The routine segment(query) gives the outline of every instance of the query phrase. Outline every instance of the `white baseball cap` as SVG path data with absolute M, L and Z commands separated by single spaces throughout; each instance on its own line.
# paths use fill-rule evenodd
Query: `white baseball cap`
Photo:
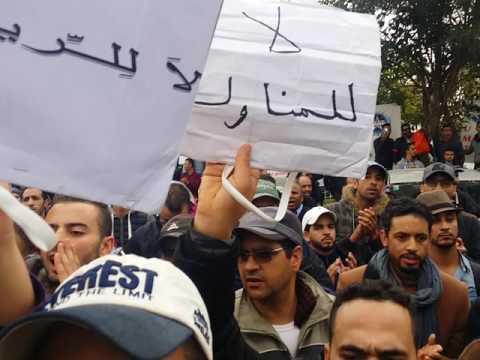
M 325 214 L 331 214 L 333 217 L 335 223 L 337 220 L 335 213 L 323 207 L 319 206 L 313 208 L 306 212 L 303 218 L 302 223 L 302 231 L 305 231 L 306 227 L 315 224 L 320 217 Z
M 135 359 L 160 359 L 172 352 L 193 336 L 197 341 L 208 359 L 212 360 L 212 337 L 210 323 L 206 307 L 197 289 L 188 276 L 169 262 L 158 259 L 148 259 L 134 255 L 108 255 L 95 260 L 76 271 L 60 285 L 42 311 L 22 319 L 5 329 L 0 336 L 0 359 L 23 360 L 34 358 L 34 351 L 52 323 L 67 322 L 88 328 L 108 339 L 119 348 Z

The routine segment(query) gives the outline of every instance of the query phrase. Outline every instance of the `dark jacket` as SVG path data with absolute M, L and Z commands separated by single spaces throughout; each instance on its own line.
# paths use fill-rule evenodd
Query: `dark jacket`
M 207 237 L 192 230 L 179 239 L 175 256 L 174 264 L 188 275 L 199 291 L 207 307 L 212 328 L 213 340 L 213 351 L 215 360 L 247 360 L 260 359 L 259 355 L 248 346 L 241 335 L 239 326 L 234 317 L 234 309 L 235 297 L 234 282 L 236 265 L 235 250 L 232 246 L 224 242 Z
M 248 345 L 241 334 L 239 326 L 234 316 L 235 293 L 233 284 L 235 276 L 236 262 L 236 251 L 234 245 L 204 236 L 193 230 L 180 238 L 175 255 L 175 264 L 190 277 L 200 292 L 208 310 L 212 327 L 214 359 L 217 360 L 284 359 L 284 357 L 271 357 L 274 353 L 259 354 Z M 323 351 L 317 350 L 312 357 L 304 357 L 305 360 L 314 359 L 323 359 Z M 285 359 L 290 359 L 289 355 Z
M 127 254 L 133 254 L 147 258 L 156 257 L 162 257 L 160 232 L 164 224 L 157 216 L 155 219 L 146 223 L 135 231 L 130 239 L 123 248 L 123 251 Z
M 145 213 L 136 211 L 132 211 L 128 213 L 128 214 L 121 218 L 112 215 L 112 234 L 116 241 L 119 246 L 124 246 L 133 235 L 134 232 L 149 221 L 154 218 Z
M 462 208 L 465 212 L 475 215 L 476 217 L 480 217 L 480 207 L 475 201 L 472 197 L 471 195 L 466 192 L 457 189 L 458 206 Z
M 480 263 L 480 222 L 475 216 L 463 211 L 458 214 L 458 219 L 459 237 L 462 239 L 467 250 L 467 255 L 475 261 Z
M 389 170 L 393 169 L 395 143 L 393 139 L 389 138 L 385 139 L 385 140 L 380 137 L 374 141 L 375 157 L 375 161 L 379 163 Z

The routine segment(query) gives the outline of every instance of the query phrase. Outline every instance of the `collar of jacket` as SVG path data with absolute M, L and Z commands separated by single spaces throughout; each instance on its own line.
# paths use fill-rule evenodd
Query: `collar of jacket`
M 348 203 L 352 207 L 358 212 L 358 210 L 355 204 L 355 190 L 352 185 L 348 185 L 343 188 L 342 193 L 342 197 L 341 202 Z M 375 202 L 374 209 L 377 215 L 379 215 L 383 213 L 389 201 L 389 197 L 382 191 L 381 197 Z
M 328 295 L 318 283 L 309 275 L 303 272 L 299 272 L 297 280 L 303 282 L 316 300 L 314 307 L 307 319 L 305 319 L 300 329 L 299 341 L 298 346 L 300 348 L 321 343 L 325 344 L 328 340 L 328 320 L 331 308 L 334 300 L 333 296 Z M 254 337 L 255 344 L 250 344 L 259 353 L 277 350 L 284 351 L 285 346 L 281 347 L 278 344 L 283 344 L 280 338 L 270 323 L 260 315 L 244 291 L 241 289 L 236 292 L 235 313 L 240 329 L 243 334 L 262 335 L 271 339 L 263 342 L 258 335 Z M 325 321 L 325 333 L 314 339 L 315 343 L 309 344 L 304 342 L 307 332 L 315 325 Z M 297 305 L 297 309 L 302 309 L 302 305 Z M 300 316 L 296 313 L 295 320 Z M 276 343 L 276 348 L 271 344 Z M 303 300 L 299 297 L 298 301 Z M 248 338 L 245 339 L 249 342 Z M 272 342 L 271 340 L 277 340 Z

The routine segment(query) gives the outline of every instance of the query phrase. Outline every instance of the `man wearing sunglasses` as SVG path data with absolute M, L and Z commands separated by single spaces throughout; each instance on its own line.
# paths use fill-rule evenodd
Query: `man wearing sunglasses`
M 259 359 L 289 360 L 293 358 L 307 360 L 323 360 L 323 347 L 328 343 L 328 317 L 334 301 L 313 278 L 300 270 L 303 257 L 301 224 L 295 214 L 288 212 L 280 222 L 266 221 L 251 213 L 245 215 L 245 209 L 231 197 L 222 186 L 221 176 L 224 166 L 217 164 L 207 164 L 199 192 L 199 200 L 192 230 L 180 239 L 175 255 L 175 264 L 187 273 L 199 290 L 206 304 L 212 323 L 214 353 L 216 359 L 242 360 Z M 229 180 L 248 200 L 254 196 L 260 172 L 250 167 L 250 155 L 251 149 L 249 145 L 241 147 L 236 159 L 235 170 Z M 244 288 L 234 295 L 233 285 L 237 266 Z M 261 210 L 271 217 L 275 216 L 277 208 L 267 207 Z

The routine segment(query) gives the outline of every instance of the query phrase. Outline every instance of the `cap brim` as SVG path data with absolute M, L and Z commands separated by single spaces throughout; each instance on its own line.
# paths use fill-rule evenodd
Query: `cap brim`
M 144 310 L 126 306 L 114 305 L 87 305 L 64 309 L 38 313 L 23 319 L 2 331 L 0 338 L 0 359 L 19 360 L 27 360 L 35 358 L 34 352 L 38 347 L 52 324 L 59 322 L 73 323 L 91 329 L 111 342 L 129 355 L 137 359 L 159 359 L 169 354 L 186 341 L 193 335 L 193 331 L 186 326 L 175 321 Z
M 438 209 L 436 209 L 431 211 L 432 215 L 435 215 L 446 212 L 456 212 L 458 213 L 464 210 L 458 207 L 448 206 L 446 206 Z
M 289 238 L 287 236 L 279 233 L 272 230 L 261 227 L 249 226 L 247 227 L 238 227 L 234 230 L 237 232 L 241 232 L 244 231 L 252 233 L 266 239 L 274 241 L 281 241 Z

